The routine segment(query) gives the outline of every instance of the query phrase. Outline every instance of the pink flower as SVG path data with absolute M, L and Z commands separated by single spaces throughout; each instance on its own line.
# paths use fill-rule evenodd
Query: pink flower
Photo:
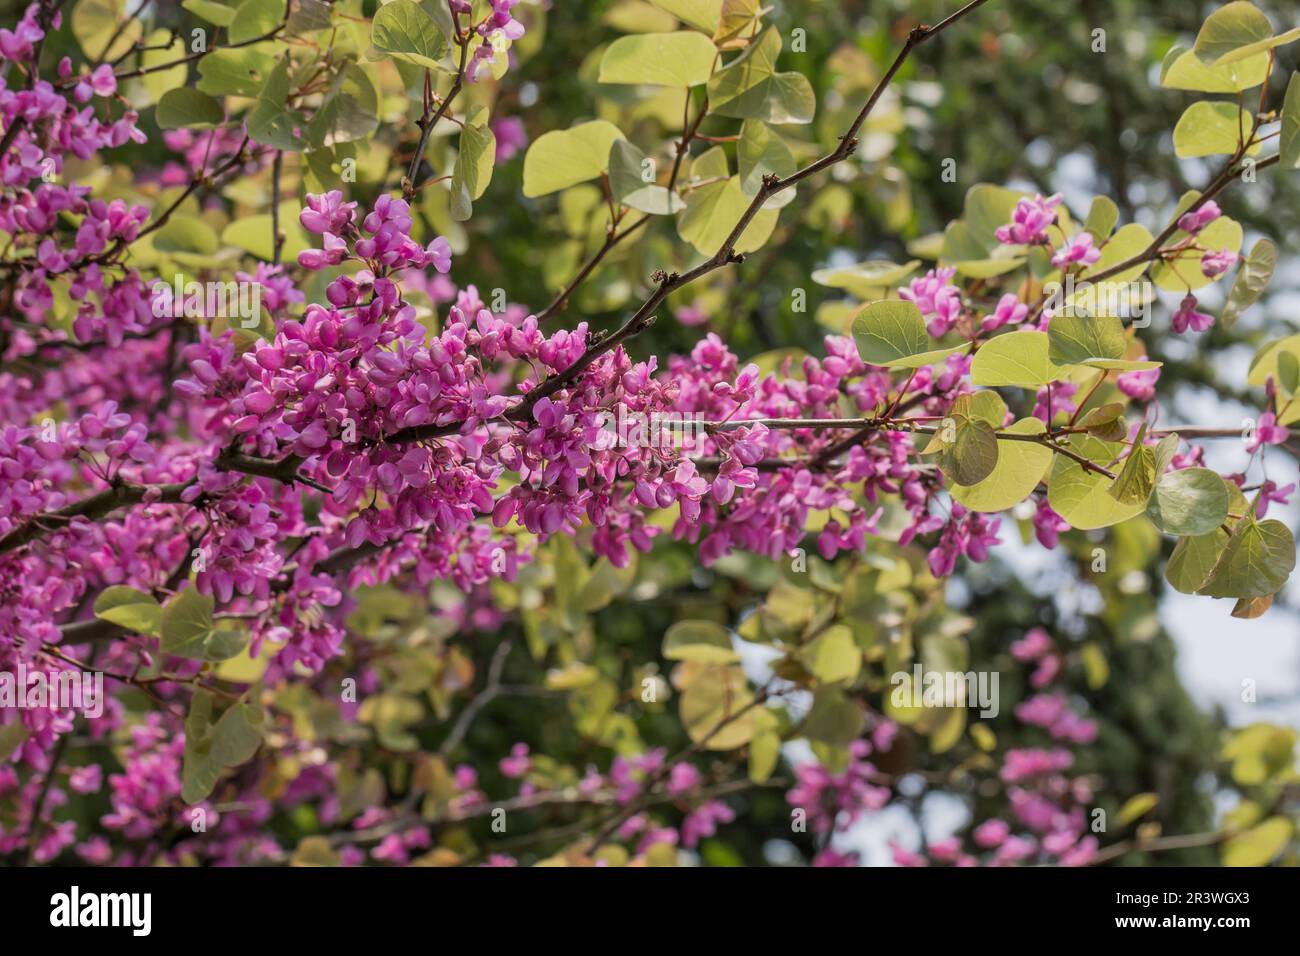
M 691 791 L 697 787 L 701 779 L 700 773 L 693 765 L 683 762 L 679 762 L 672 767 L 667 786 L 668 793 L 675 796 Z
M 106 97 L 113 95 L 117 88 L 116 78 L 110 64 L 101 64 L 90 73 L 82 77 L 75 86 L 74 95 L 79 102 L 88 102 L 93 96 Z
M 1036 627 L 1031 629 L 1019 640 L 1012 643 L 1010 647 L 1011 653 L 1017 660 L 1024 661 L 1035 660 L 1049 653 L 1053 648 L 1051 637 L 1042 627 Z
M 961 310 L 960 290 L 951 282 L 956 273 L 955 267 L 928 270 L 925 276 L 912 280 L 908 287 L 899 290 L 900 297 L 917 305 L 926 321 L 929 334 L 937 338 L 945 334 L 956 320 Z
M 1215 278 L 1224 273 L 1238 260 L 1237 254 L 1227 249 L 1206 252 L 1201 261 L 1202 274 L 1208 278 Z
M 1198 301 L 1196 297 L 1189 293 L 1182 299 L 1178 308 L 1172 316 L 1172 323 L 1173 331 L 1179 334 L 1186 332 L 1189 328 L 1197 332 L 1205 331 L 1213 325 L 1215 320 L 1213 316 L 1196 311 Z
M 498 162 L 506 162 L 523 149 L 528 144 L 528 137 L 523 123 L 518 117 L 503 117 L 492 121 L 491 128 L 496 140 L 496 158 Z
M 1264 480 L 1259 489 L 1259 495 L 1256 507 L 1256 518 L 1263 519 L 1270 503 L 1274 502 L 1284 505 L 1288 503 L 1291 494 L 1295 491 L 1297 484 L 1293 482 L 1281 487 L 1271 480 Z
M 998 819 L 990 819 L 980 824 L 973 832 L 973 839 L 977 846 L 987 849 L 998 847 L 1006 840 L 1010 833 L 1010 826 L 1005 821 Z
M 1213 200 L 1209 200 L 1194 211 L 1186 213 L 1178 219 L 1178 228 L 1186 232 L 1194 235 L 1221 215 L 1221 210 Z
M 707 323 L 709 319 L 708 315 L 702 310 L 693 305 L 687 305 L 677 309 L 674 314 L 680 324 L 690 327 L 697 326 Z
M 1038 505 L 1033 521 L 1036 538 L 1043 547 L 1053 550 L 1059 542 L 1059 534 L 1066 531 L 1070 530 L 1071 526 L 1051 508 L 1045 497 Z
M 1266 412 L 1260 416 L 1253 435 L 1246 444 L 1246 450 L 1252 453 L 1264 445 L 1277 445 L 1285 443 L 1290 435 L 1289 429 L 1277 424 L 1274 412 Z
M 1159 379 L 1161 372 L 1161 368 L 1135 370 L 1124 372 L 1117 376 L 1116 384 L 1120 391 L 1129 397 L 1139 401 L 1149 401 L 1155 396 L 1155 386 Z
M 528 745 L 523 743 L 516 743 L 512 748 L 510 756 L 499 760 L 499 768 L 502 774 L 511 779 L 518 779 L 528 773 L 531 768 Z
M 432 265 L 439 273 L 446 274 L 450 269 L 452 261 L 452 250 L 449 242 L 446 238 L 439 236 L 430 242 L 425 250 L 428 264 Z
M 1080 232 L 1071 239 L 1068 244 L 1060 249 L 1053 257 L 1051 261 L 1053 265 L 1063 268 L 1076 263 L 1086 266 L 1094 263 L 1100 259 L 1102 251 L 1094 246 L 1094 238 L 1087 232 Z
M 318 234 L 327 233 L 341 235 L 353 220 L 357 202 L 343 202 L 343 195 L 341 191 L 335 190 L 322 194 L 308 194 L 305 201 L 307 206 L 300 213 L 300 222 L 307 231 Z
M 1028 306 L 1020 301 L 1014 293 L 1006 293 L 1000 299 L 993 314 L 984 318 L 981 323 L 982 332 L 990 332 L 1008 324 L 1017 324 L 1025 320 L 1028 314 Z
M 102 786 L 102 768 L 97 763 L 75 768 L 69 773 L 69 785 L 76 793 L 87 794 L 99 791 Z
M 1058 220 L 1055 208 L 1061 204 L 1062 198 L 1059 193 L 1046 198 L 1038 194 L 1032 199 L 1021 199 L 1014 210 L 1012 223 L 998 228 L 995 234 L 999 242 L 1006 244 L 1017 244 L 1032 245 L 1043 244 L 1048 241 L 1046 229 Z
M 841 868 L 849 868 L 858 867 L 860 860 L 858 854 L 852 851 L 843 853 L 827 848 L 818 852 L 811 862 L 811 866 L 816 867 Z
M 929 866 L 929 861 L 925 856 L 905 848 L 891 840 L 889 844 L 894 863 L 898 866 L 915 868 Z

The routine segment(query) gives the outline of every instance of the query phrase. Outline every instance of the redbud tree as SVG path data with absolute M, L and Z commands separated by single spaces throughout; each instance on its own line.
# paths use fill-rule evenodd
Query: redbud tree
M 924 223 L 890 158 L 929 117 L 899 84 L 961 85 L 944 60 L 960 32 L 1008 27 L 998 0 L 900 13 L 851 35 L 810 37 L 802 3 L 687 0 L 594 4 L 585 49 L 546 33 L 561 12 L 542 0 L 187 0 L 177 8 L 119 0 L 36 0 L 0 29 L 0 696 L 0 855 L 18 862 L 631 865 L 776 860 L 758 837 L 823 866 L 859 863 L 841 836 L 860 822 L 941 791 L 964 807 L 964 824 L 938 837 L 892 845 L 893 862 L 911 865 L 1091 864 L 1169 849 L 1218 847 L 1226 863 L 1264 864 L 1293 853 L 1293 731 L 1259 722 L 1211 743 L 1239 807 L 1196 833 L 1161 833 L 1174 797 L 1092 756 L 1127 704 L 1104 695 L 1119 664 L 1169 670 L 1138 648 L 1083 638 L 1006 583 L 1024 613 L 952 600 L 1013 535 L 1041 561 L 1054 552 L 1105 601 L 1107 633 L 1129 635 L 1127 571 L 1162 564 L 1165 581 L 1217 614 L 1259 618 L 1286 587 L 1297 553 L 1286 521 L 1289 426 L 1300 419 L 1300 336 L 1267 329 L 1239 387 L 1256 408 L 1247 421 L 1192 420 L 1162 395 L 1163 344 L 1231 327 L 1261 299 L 1285 250 L 1227 214 L 1234 190 L 1263 190 L 1300 167 L 1300 80 L 1281 65 L 1299 34 L 1242 0 L 1223 5 L 1145 69 L 1186 106 L 1169 120 L 1173 153 L 1205 173 L 1164 200 L 1038 192 L 982 181 L 976 157 L 929 157 L 939 183 L 969 182 L 959 217 Z M 813 242 L 818 263 L 801 286 L 776 292 L 821 332 L 815 352 L 784 341 L 746 349 L 739 302 L 789 246 Z M 892 254 L 841 245 L 863 188 L 887 199 L 866 209 L 900 233 Z M 1237 472 L 1206 467 L 1209 441 L 1237 444 Z M 1203 720 L 1175 693 L 1170 711 Z

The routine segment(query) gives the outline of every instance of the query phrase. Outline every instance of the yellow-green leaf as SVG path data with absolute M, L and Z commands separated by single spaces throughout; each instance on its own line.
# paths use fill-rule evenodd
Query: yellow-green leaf
M 691 87 L 707 82 L 712 72 L 717 50 L 708 38 L 697 32 L 687 30 L 668 33 L 641 34 L 619 37 L 606 50 L 600 63 L 599 82 L 613 84 L 638 84 L 677 87 Z

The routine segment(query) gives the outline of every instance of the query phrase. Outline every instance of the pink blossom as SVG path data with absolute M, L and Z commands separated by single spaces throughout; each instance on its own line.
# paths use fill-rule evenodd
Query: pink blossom
M 1220 217 L 1221 211 L 1216 202 L 1212 200 L 1207 200 L 1196 210 L 1183 214 L 1178 221 L 1178 228 L 1193 235 L 1197 233 L 1210 223 Z
M 1189 293 L 1182 299 L 1178 308 L 1172 316 L 1172 325 L 1173 331 L 1179 334 L 1185 333 L 1189 328 L 1197 332 L 1205 331 L 1213 325 L 1215 320 L 1213 316 L 1195 310 L 1198 303 L 1197 297 Z
M 996 232 L 996 237 L 1000 243 L 1018 245 L 1034 245 L 1045 244 L 1048 240 L 1046 231 L 1057 219 L 1056 207 L 1061 204 L 1062 198 L 1058 193 L 1046 198 L 1038 194 L 1032 199 L 1022 199 L 1018 201 L 1014 211 L 1012 223 L 998 228 Z

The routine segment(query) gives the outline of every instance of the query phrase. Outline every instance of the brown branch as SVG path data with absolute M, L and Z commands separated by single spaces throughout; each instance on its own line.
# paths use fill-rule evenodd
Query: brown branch
M 1097 283 L 1141 264 L 1157 258 L 1163 245 L 1178 229 L 1178 221 L 1184 214 L 1196 211 L 1220 193 L 1228 185 L 1242 175 L 1247 166 L 1234 169 L 1245 148 L 1231 160 L 1194 203 L 1177 215 L 1142 252 L 1099 273 L 1085 277 L 1089 283 Z M 1278 163 L 1279 155 L 1275 154 L 1254 164 L 1256 171 Z
M 652 217 L 647 215 L 622 231 L 611 231 L 607 233 L 604 243 L 575 276 L 536 317 L 539 324 L 566 308 L 570 298 L 578 286 L 582 284 L 611 251 L 622 241 L 648 223 Z
M 784 178 L 770 174 L 765 177 L 756 195 L 715 254 L 704 262 L 684 273 L 657 273 L 657 288 L 617 332 L 592 343 L 580 358 L 561 372 L 548 378 L 527 394 L 524 400 L 507 414 L 513 420 L 526 420 L 537 402 L 567 387 L 602 355 L 653 325 L 655 311 L 671 293 L 727 265 L 743 261 L 743 256 L 735 252 L 735 246 L 755 216 L 773 196 L 850 157 L 856 148 L 858 132 L 914 49 L 988 1 L 973 0 L 934 26 L 919 25 L 912 30 L 903 46 L 843 135 L 835 150 Z
M 445 114 L 463 87 L 470 43 L 473 36 L 472 32 L 465 36 L 457 36 L 456 41 L 460 48 L 459 62 L 453 84 L 436 111 L 431 113 L 432 99 L 428 92 L 429 72 L 425 70 L 426 100 L 423 114 L 417 124 L 420 129 L 420 137 L 402 184 L 403 194 L 406 200 L 411 201 L 417 189 L 416 179 L 431 131 Z M 459 33 L 459 14 L 448 4 L 458 35 Z
M 1102 849 L 1094 856 L 1089 865 L 1098 865 L 1123 856 L 1131 852 L 1156 852 L 1216 845 L 1229 839 L 1233 834 L 1229 832 L 1208 832 L 1204 833 L 1177 835 L 1147 839 L 1138 838 L 1111 845 Z
M 500 643 L 495 650 L 488 669 L 488 673 L 484 688 L 465 706 L 448 735 L 439 748 L 438 753 L 445 757 L 451 754 L 466 736 L 477 714 L 501 693 L 501 678 L 505 663 L 511 649 L 511 641 L 505 640 Z
M 289 15 L 292 9 L 292 3 L 287 2 L 284 20 L 272 30 L 262 35 L 238 42 L 222 45 L 213 45 L 204 50 L 193 53 L 181 58 L 163 63 L 115 74 L 115 78 L 119 81 L 146 75 L 197 61 L 215 51 L 242 48 L 273 39 L 286 28 Z M 75 85 L 76 80 L 70 80 L 56 88 L 64 89 Z

